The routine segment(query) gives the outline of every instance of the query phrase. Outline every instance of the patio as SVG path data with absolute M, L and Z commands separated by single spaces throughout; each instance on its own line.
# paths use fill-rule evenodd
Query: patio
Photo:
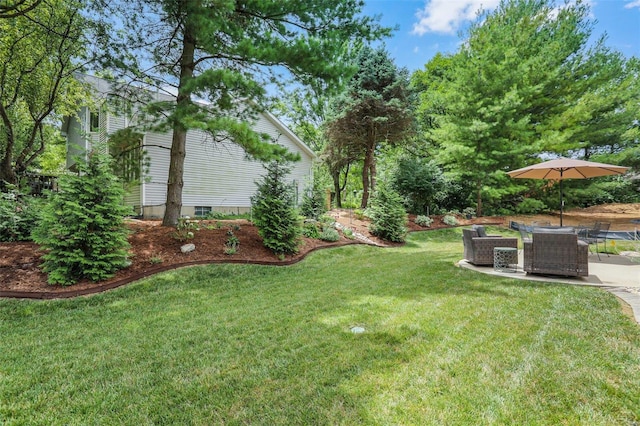
M 550 282 L 601 287 L 622 299 L 632 307 L 636 321 L 640 324 L 640 258 L 631 256 L 611 255 L 601 255 L 599 260 L 596 254 L 589 253 L 588 259 L 589 267 L 589 275 L 585 277 L 569 277 L 546 275 L 537 275 L 527 274 L 522 270 L 523 260 L 523 253 L 521 249 L 518 254 L 518 268 L 516 272 L 501 272 L 494 270 L 493 266 L 476 266 L 463 259 L 458 262 L 458 266 L 486 274 L 525 280 L 543 282 Z

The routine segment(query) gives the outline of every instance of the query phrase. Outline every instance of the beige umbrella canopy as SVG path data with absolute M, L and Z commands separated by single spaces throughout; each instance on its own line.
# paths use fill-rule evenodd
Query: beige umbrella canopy
M 522 178 L 539 179 L 556 180 L 560 180 L 560 224 L 562 227 L 563 201 L 563 194 L 562 181 L 565 179 L 583 179 L 595 177 L 620 174 L 624 174 L 628 168 L 620 166 L 574 159 L 563 158 L 559 158 L 508 172 L 506 173 L 513 178 Z

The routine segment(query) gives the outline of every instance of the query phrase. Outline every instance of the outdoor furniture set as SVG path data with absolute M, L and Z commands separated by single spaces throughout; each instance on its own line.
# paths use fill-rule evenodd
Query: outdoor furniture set
M 588 276 L 588 262 L 589 244 L 601 241 L 604 228 L 608 229 L 608 224 L 598 224 L 591 227 L 555 227 L 545 224 L 527 229 L 524 224 L 517 224 L 520 232 L 523 244 L 523 271 L 529 274 L 556 275 L 581 277 Z M 464 258 L 474 265 L 494 266 L 495 270 L 515 272 L 518 268 L 517 251 L 518 238 L 512 238 L 486 235 L 484 227 L 474 225 L 472 229 L 463 229 Z

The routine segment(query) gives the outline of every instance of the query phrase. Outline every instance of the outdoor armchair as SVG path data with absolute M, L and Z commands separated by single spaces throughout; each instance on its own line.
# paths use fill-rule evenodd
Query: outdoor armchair
M 590 244 L 596 244 L 596 253 L 600 261 L 600 255 L 598 247 L 598 243 L 603 243 L 605 253 L 609 256 L 607 249 L 607 237 L 610 226 L 610 223 L 596 222 L 591 226 L 584 226 L 579 228 L 578 233 L 579 240 L 583 241 L 589 245 L 589 250 L 591 250 Z
M 471 263 L 478 265 L 493 265 L 494 261 L 494 247 L 508 247 L 517 248 L 518 239 L 498 236 L 492 236 L 480 237 L 477 229 L 463 229 L 464 258 Z M 483 228 L 480 232 L 484 230 Z
M 588 244 L 578 240 L 578 235 L 569 227 L 571 231 L 567 233 L 567 229 L 559 230 L 534 230 L 531 241 L 524 241 L 524 271 L 533 274 L 541 274 L 571 276 L 588 276 Z

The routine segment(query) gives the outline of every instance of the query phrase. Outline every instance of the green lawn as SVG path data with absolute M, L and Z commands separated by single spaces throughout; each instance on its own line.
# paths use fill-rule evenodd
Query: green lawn
M 595 288 L 527 282 L 488 276 L 453 266 L 463 253 L 459 228 L 411 234 L 407 245 L 393 250 L 355 245 L 317 252 L 291 267 L 216 265 L 174 270 L 101 295 L 73 300 L 49 301 L 0 300 L 0 424 L 84 425 L 211 424 L 438 424 L 585 424 L 630 425 L 640 421 L 640 327 L 622 313 L 619 302 L 611 294 Z M 361 335 L 350 332 L 353 325 L 366 329 Z

